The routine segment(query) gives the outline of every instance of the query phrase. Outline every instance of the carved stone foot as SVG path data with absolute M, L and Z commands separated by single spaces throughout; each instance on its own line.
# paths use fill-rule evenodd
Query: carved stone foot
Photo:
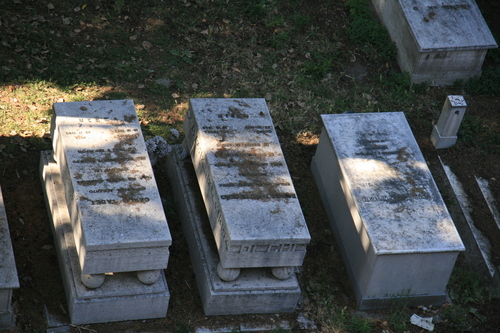
M 240 272 L 240 268 L 223 268 L 220 262 L 219 262 L 217 266 L 217 271 L 218 275 L 223 281 L 227 281 L 227 282 L 235 280 L 239 276 Z
M 161 275 L 161 271 L 159 270 L 147 270 L 145 271 L 138 271 L 137 274 L 138 279 L 144 284 L 149 285 L 153 284 L 158 281 Z
M 272 273 L 274 277 L 281 280 L 285 280 L 291 277 L 292 274 L 294 270 L 294 267 L 287 266 L 285 267 L 276 267 L 272 268 Z
M 105 274 L 81 274 L 81 280 L 82 284 L 88 288 L 93 289 L 100 287 L 103 283 L 105 279 Z

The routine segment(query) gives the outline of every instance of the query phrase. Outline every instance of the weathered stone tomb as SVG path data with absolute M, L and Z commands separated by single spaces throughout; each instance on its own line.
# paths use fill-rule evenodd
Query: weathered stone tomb
M 396 44 L 398 50 L 397 59 L 402 71 L 409 72 L 413 83 L 429 82 L 436 85 L 442 84 L 451 85 L 457 80 L 464 80 L 481 75 L 481 68 L 488 49 L 497 48 L 497 44 L 474 0 L 372 0 L 379 17 L 387 29 L 391 38 Z
M 413 304 L 439 304 L 446 300 L 446 286 L 459 252 L 465 250 L 462 242 L 406 120 L 402 112 L 383 113 L 322 115 L 323 129 L 318 147 L 311 166 L 318 187 L 333 231 L 340 248 L 360 309 L 389 307 L 395 297 L 406 297 Z
M 41 170 L 45 192 L 69 306 L 72 323 L 86 323 L 164 317 L 168 308 L 169 294 L 163 270 L 167 267 L 171 237 L 133 102 L 129 100 L 55 103 L 51 129 L 54 151 L 42 153 Z

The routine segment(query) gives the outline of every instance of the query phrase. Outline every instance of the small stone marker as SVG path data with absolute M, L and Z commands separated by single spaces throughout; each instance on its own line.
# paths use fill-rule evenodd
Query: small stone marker
M 0 330 L 6 329 L 11 329 L 15 324 L 15 316 L 12 309 L 12 290 L 20 287 L 16 268 L 14 254 L 11 241 L 8 224 L 1 188 L 0 189 Z
M 431 136 L 431 141 L 436 149 L 448 148 L 452 146 L 456 143 L 458 130 L 465 113 L 467 105 L 463 97 L 459 95 L 451 95 L 446 97 L 438 122 L 434 127 Z
M 411 0 L 372 0 L 378 15 L 386 27 L 392 40 L 396 43 L 398 50 L 397 60 L 402 70 L 410 73 L 411 78 L 413 83 L 428 82 L 439 84 L 451 85 L 457 80 L 466 80 L 472 77 L 481 75 L 481 69 L 487 50 L 498 47 L 476 3 L 472 0 L 423 0 L 419 1 Z
M 52 127 L 54 157 L 59 166 L 63 180 L 72 223 L 75 241 L 83 274 L 92 274 L 163 269 L 167 267 L 171 238 L 167 223 L 135 109 L 132 100 L 55 103 Z
M 402 111 L 385 113 L 322 115 L 324 127 L 311 167 L 333 230 L 342 252 L 360 309 L 388 307 L 394 297 L 405 296 L 414 304 L 440 304 L 445 300 L 447 283 L 459 252 L 465 249 Z
M 219 277 L 230 280 L 238 276 L 235 271 L 227 271 L 225 275 L 223 270 L 253 267 L 273 267 L 278 278 L 285 278 L 282 267 L 301 266 L 306 252 L 306 247 L 310 240 L 309 234 L 281 149 L 266 103 L 264 99 L 191 99 L 184 126 L 186 138 L 185 145 L 190 153 L 201 190 L 219 253 L 221 264 Z

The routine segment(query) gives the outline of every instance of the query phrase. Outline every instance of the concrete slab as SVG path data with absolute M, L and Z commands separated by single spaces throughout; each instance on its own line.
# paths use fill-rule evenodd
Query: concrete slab
M 219 258 L 216 246 L 211 232 L 207 214 L 203 206 L 203 202 L 192 163 L 189 159 L 179 160 L 178 153 L 182 148 L 176 145 L 167 160 L 167 169 L 174 192 L 183 229 L 188 242 L 190 256 L 195 272 L 198 288 L 201 296 L 203 308 L 206 315 L 229 315 L 263 313 L 293 312 L 299 300 L 301 293 L 295 274 L 286 280 L 274 279 L 269 268 L 252 268 L 242 269 L 240 275 L 236 280 L 229 282 L 222 281 L 217 274 L 217 266 Z
M 167 267 L 171 237 L 133 102 L 129 100 L 62 103 L 55 103 L 51 130 L 53 138 L 54 156 L 60 169 L 71 219 L 80 265 L 84 274 L 91 274 L 163 269 Z
M 465 249 L 424 159 L 402 112 L 386 112 L 388 113 L 322 115 L 324 127 L 311 167 L 333 230 L 340 247 L 360 309 L 389 307 L 394 298 L 400 296 L 408 297 L 415 304 L 440 304 L 446 299 L 446 286 L 458 253 Z
M 8 223 L 2 192 L 0 187 L 0 329 L 11 329 L 15 324 L 14 314 L 12 310 L 12 290 L 20 287 L 17 272 L 12 244 L 10 236 Z
M 398 48 L 397 59 L 402 70 L 410 73 L 413 82 L 417 83 L 424 82 L 449 85 L 458 80 L 465 80 L 481 74 L 481 69 L 487 50 L 498 47 L 479 9 L 474 0 L 372 0 L 378 14 Z
M 81 273 L 76 246 L 72 232 L 72 227 L 64 191 L 62 179 L 57 165 L 53 159 L 51 151 L 41 151 L 41 174 L 43 186 L 61 271 L 70 315 L 71 324 L 84 324 L 154 318 L 161 318 L 166 316 L 170 295 L 163 270 L 159 279 L 153 284 L 147 286 L 138 280 L 135 273 L 130 272 L 107 274 L 103 285 L 96 289 L 88 289 L 81 282 Z
M 190 152 L 214 235 L 222 266 L 228 268 L 301 266 L 306 252 L 310 237 L 266 103 L 264 99 L 191 99 L 189 110 L 184 123 L 184 128 L 186 136 L 185 143 Z

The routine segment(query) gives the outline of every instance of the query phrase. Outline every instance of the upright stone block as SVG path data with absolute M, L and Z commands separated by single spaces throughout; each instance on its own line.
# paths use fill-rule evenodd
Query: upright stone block
M 402 112 L 328 115 L 322 115 L 324 127 L 311 167 L 332 227 L 343 256 L 359 306 L 363 309 L 388 307 L 395 296 L 407 296 L 413 304 L 440 304 L 446 299 L 446 286 L 459 252 L 465 250 L 462 242 L 406 120 Z
M 16 268 L 14 255 L 10 236 L 9 229 L 2 192 L 0 187 L 0 329 L 11 329 L 15 324 L 15 320 L 11 305 L 12 301 L 12 290 L 20 287 Z
M 487 50 L 498 47 L 474 0 L 372 0 L 378 14 L 398 48 L 397 60 L 402 70 L 410 73 L 412 82 L 416 83 L 425 82 L 448 85 L 452 84 L 457 80 L 466 80 L 472 77 L 481 75 L 481 69 Z
M 190 153 L 210 222 L 223 269 L 257 267 L 285 267 L 302 265 L 310 237 L 280 146 L 267 106 L 264 99 L 190 99 L 190 108 L 186 116 L 184 127 L 186 137 L 185 144 Z
M 465 113 L 467 105 L 463 97 L 458 95 L 447 96 L 444 104 L 437 124 L 433 128 L 431 136 L 431 141 L 436 149 L 448 148 L 452 146 L 456 143 L 458 130 Z
M 163 269 L 167 267 L 171 237 L 133 102 L 130 100 L 62 103 L 55 103 L 51 129 L 53 138 L 54 157 L 60 170 L 70 217 L 82 274 L 95 274 Z

